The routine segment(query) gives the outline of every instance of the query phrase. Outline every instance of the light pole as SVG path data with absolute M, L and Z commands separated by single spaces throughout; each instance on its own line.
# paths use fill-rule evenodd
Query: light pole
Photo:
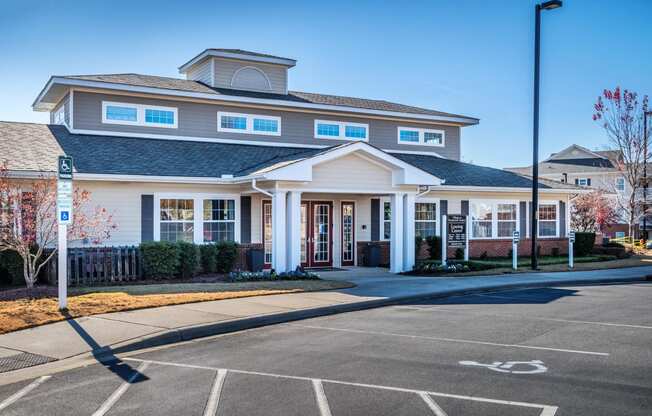
M 648 115 L 652 115 L 652 111 L 644 111 L 643 115 L 644 125 L 644 155 L 643 178 L 644 182 L 643 187 L 643 233 L 644 239 L 647 243 L 648 238 L 647 223 L 646 219 L 647 217 L 647 190 L 648 186 L 647 179 L 647 170 L 648 148 L 647 119 Z
M 534 85 L 534 101 L 533 124 L 533 150 L 532 185 L 531 231 L 531 266 L 534 271 L 538 268 L 538 262 L 536 250 L 537 244 L 538 198 L 538 163 L 539 107 L 539 90 L 540 68 L 540 23 L 542 10 L 552 10 L 562 6 L 562 1 L 558 0 L 552 0 L 535 5 L 535 40 Z

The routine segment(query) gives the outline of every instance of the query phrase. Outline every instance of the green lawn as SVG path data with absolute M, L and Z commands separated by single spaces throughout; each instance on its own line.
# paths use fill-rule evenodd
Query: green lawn
M 494 267 L 512 267 L 512 258 L 488 258 L 486 259 L 471 259 L 472 262 Z M 591 256 L 574 257 L 574 263 L 587 263 L 594 262 L 615 260 L 618 257 L 607 255 L 589 255 Z M 542 256 L 538 258 L 539 265 L 545 265 L 564 264 L 568 263 L 568 256 Z M 523 256 L 518 258 L 518 267 L 530 266 L 530 257 Z

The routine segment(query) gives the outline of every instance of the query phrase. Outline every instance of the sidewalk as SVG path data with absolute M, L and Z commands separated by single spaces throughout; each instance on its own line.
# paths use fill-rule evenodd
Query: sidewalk
M 543 286 L 642 280 L 652 272 L 652 266 L 630 268 L 575 272 L 541 273 L 464 277 L 417 277 L 392 275 L 384 269 L 371 269 L 355 268 L 346 271 L 322 272 L 322 278 L 349 281 L 358 285 L 353 288 L 329 291 L 264 296 L 186 304 L 83 317 L 0 335 L 0 373 L 89 353 L 97 357 L 105 353 L 116 353 L 299 319 L 389 305 L 401 302 L 470 292 L 513 287 Z

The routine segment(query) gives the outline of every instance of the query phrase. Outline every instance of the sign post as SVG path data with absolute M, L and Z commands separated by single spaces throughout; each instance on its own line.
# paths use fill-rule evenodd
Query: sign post
M 513 237 L 512 258 L 512 265 L 514 270 L 517 270 L 518 266 L 518 244 L 520 240 L 520 232 L 515 230 L 514 232 L 513 230 Z
M 570 230 L 569 235 L 569 268 L 573 269 L 574 265 L 574 257 L 573 248 L 575 240 L 575 232 Z
M 441 257 L 442 265 L 446 267 L 447 255 L 447 215 L 442 215 L 441 234 Z
M 57 202 L 56 214 L 58 225 L 58 289 L 59 309 L 63 310 L 67 308 L 67 226 L 72 223 L 73 215 L 73 188 L 72 184 L 73 170 L 73 162 L 71 157 L 63 156 L 59 156 L 58 163 Z

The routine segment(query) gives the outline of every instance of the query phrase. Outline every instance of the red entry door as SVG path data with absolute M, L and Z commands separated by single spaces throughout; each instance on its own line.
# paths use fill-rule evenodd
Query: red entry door
M 304 267 L 325 267 L 332 266 L 332 252 L 333 242 L 332 240 L 333 206 L 332 202 L 326 201 L 306 201 L 301 203 L 301 261 Z

